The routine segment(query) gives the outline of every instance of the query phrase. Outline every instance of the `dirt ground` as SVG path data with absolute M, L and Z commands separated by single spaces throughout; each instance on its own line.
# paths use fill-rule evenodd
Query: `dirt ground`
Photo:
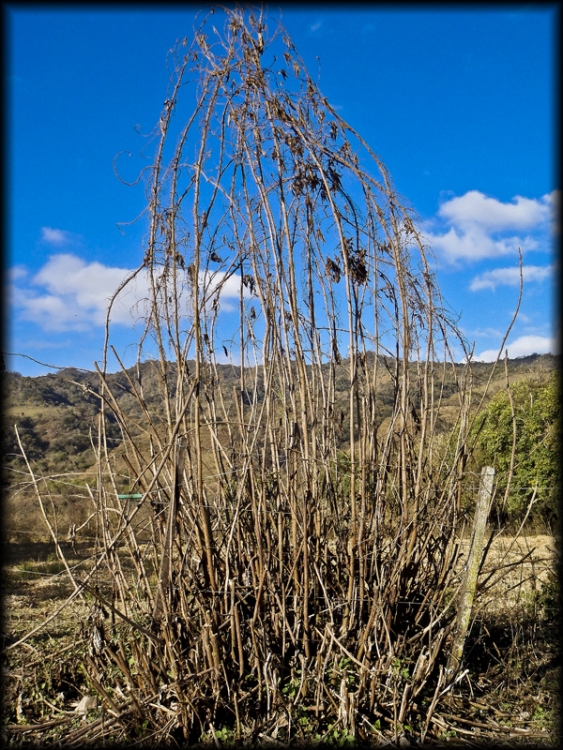
M 8 651 L 8 659 L 2 658 L 2 668 L 11 685 L 9 702 L 13 705 L 18 694 L 27 696 L 22 715 L 16 710 L 18 723 L 48 721 L 54 717 L 70 720 L 75 706 L 83 696 L 84 686 L 77 685 L 67 694 L 60 693 L 57 706 L 42 696 L 47 695 L 45 665 L 57 656 L 77 647 L 85 639 L 84 627 L 90 612 L 90 606 L 78 598 L 41 628 L 28 640 Z M 3 625 L 2 645 L 8 648 L 47 620 L 72 592 L 73 587 L 63 566 L 56 557 L 53 544 L 36 543 L 7 545 L 2 579 L 5 615 Z M 493 541 L 484 564 L 480 581 L 484 596 L 480 597 L 480 613 L 494 615 L 501 610 L 517 620 L 524 607 L 534 601 L 534 592 L 540 593 L 540 584 L 555 575 L 559 541 L 547 534 L 517 537 L 499 537 Z M 542 716 L 543 705 L 536 681 L 522 675 L 520 679 L 527 683 L 528 703 L 509 698 L 513 704 L 506 716 L 516 711 L 531 716 L 530 723 Z M 90 568 L 89 546 L 85 543 L 73 551 L 68 544 L 64 544 L 67 561 L 79 576 Z M 464 540 L 461 544 L 460 566 L 464 564 L 470 541 Z M 542 726 L 535 737 L 548 738 L 548 730 Z M 554 698 L 546 693 L 542 699 L 546 706 L 551 706 Z M 455 731 L 463 732 L 464 724 Z M 488 572 L 496 571 L 488 580 Z M 34 687 L 29 684 L 34 681 L 38 684 Z M 13 712 L 10 725 L 14 725 Z

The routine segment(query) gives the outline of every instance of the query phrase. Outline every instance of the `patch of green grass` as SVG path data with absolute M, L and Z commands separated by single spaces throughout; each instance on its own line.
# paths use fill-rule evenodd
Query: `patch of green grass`
M 16 574 L 19 580 L 25 581 L 36 580 L 43 576 L 56 575 L 64 571 L 66 566 L 58 559 L 51 559 L 43 562 L 25 561 L 18 566 Z

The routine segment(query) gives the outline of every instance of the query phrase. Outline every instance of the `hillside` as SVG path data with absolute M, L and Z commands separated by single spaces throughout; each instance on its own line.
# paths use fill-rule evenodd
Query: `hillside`
M 77 487 L 95 478 L 95 446 L 97 438 L 97 417 L 100 407 L 100 381 L 97 373 L 68 368 L 55 373 L 37 377 L 26 377 L 16 373 L 6 373 L 3 448 L 5 474 L 4 479 L 8 489 L 7 531 L 25 528 L 30 517 L 30 504 L 34 504 L 27 470 L 16 438 L 15 425 L 36 477 L 50 477 L 53 496 L 62 498 L 62 506 L 72 509 Z M 163 384 L 157 363 L 148 361 L 126 373 L 136 385 L 150 411 L 164 421 L 165 417 L 162 401 Z M 144 423 L 141 407 L 124 372 L 107 375 L 107 383 L 121 410 L 131 421 L 131 430 L 138 435 Z M 508 360 L 509 379 L 514 382 L 529 377 L 542 378 L 558 367 L 558 357 L 549 354 L 535 355 Z M 341 450 L 347 449 L 349 388 L 346 359 L 336 366 L 335 412 L 340 422 Z M 234 393 L 240 395 L 241 368 L 230 365 L 216 365 L 222 395 L 228 400 Z M 377 392 L 381 422 L 390 412 L 394 396 L 391 379 L 383 374 Z M 492 364 L 473 363 L 475 403 L 491 375 Z M 108 447 L 116 454 L 116 460 L 121 461 L 118 449 L 122 439 L 120 428 L 109 411 L 106 430 Z M 444 404 L 455 403 L 457 396 L 453 373 L 449 370 L 443 389 Z M 487 400 L 506 384 L 503 364 L 496 368 L 487 396 Z M 174 369 L 171 365 L 167 385 L 173 397 L 175 384 Z M 456 376 L 464 374 L 465 365 L 456 366 Z M 84 513 L 76 510 L 76 520 L 80 521 Z M 262 396 L 259 384 L 257 391 L 258 401 Z M 442 412 L 447 421 L 448 408 Z

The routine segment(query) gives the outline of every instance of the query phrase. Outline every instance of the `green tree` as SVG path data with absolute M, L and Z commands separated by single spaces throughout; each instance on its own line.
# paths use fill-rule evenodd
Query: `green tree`
M 477 450 L 475 457 L 481 464 L 494 466 L 497 472 L 496 509 L 502 521 L 515 522 L 521 521 L 536 490 L 536 500 L 531 509 L 530 518 L 552 525 L 558 517 L 557 497 L 560 479 L 559 458 L 559 438 L 560 410 L 558 373 L 553 372 L 547 380 L 530 378 L 511 385 L 510 390 L 498 392 L 476 421 L 477 439 Z M 515 447 L 513 474 L 508 494 L 505 499 L 506 490 L 509 479 L 513 442 Z

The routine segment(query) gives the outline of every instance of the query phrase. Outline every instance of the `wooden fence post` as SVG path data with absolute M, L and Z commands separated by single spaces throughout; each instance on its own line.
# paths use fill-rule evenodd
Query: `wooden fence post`
M 482 468 L 471 541 L 468 553 L 465 575 L 460 594 L 456 627 L 454 631 L 454 639 L 452 649 L 448 660 L 446 672 L 450 680 L 454 678 L 460 667 L 477 584 L 477 579 L 481 563 L 484 544 L 485 531 L 491 506 L 493 484 L 495 473 L 494 467 L 486 466 Z

